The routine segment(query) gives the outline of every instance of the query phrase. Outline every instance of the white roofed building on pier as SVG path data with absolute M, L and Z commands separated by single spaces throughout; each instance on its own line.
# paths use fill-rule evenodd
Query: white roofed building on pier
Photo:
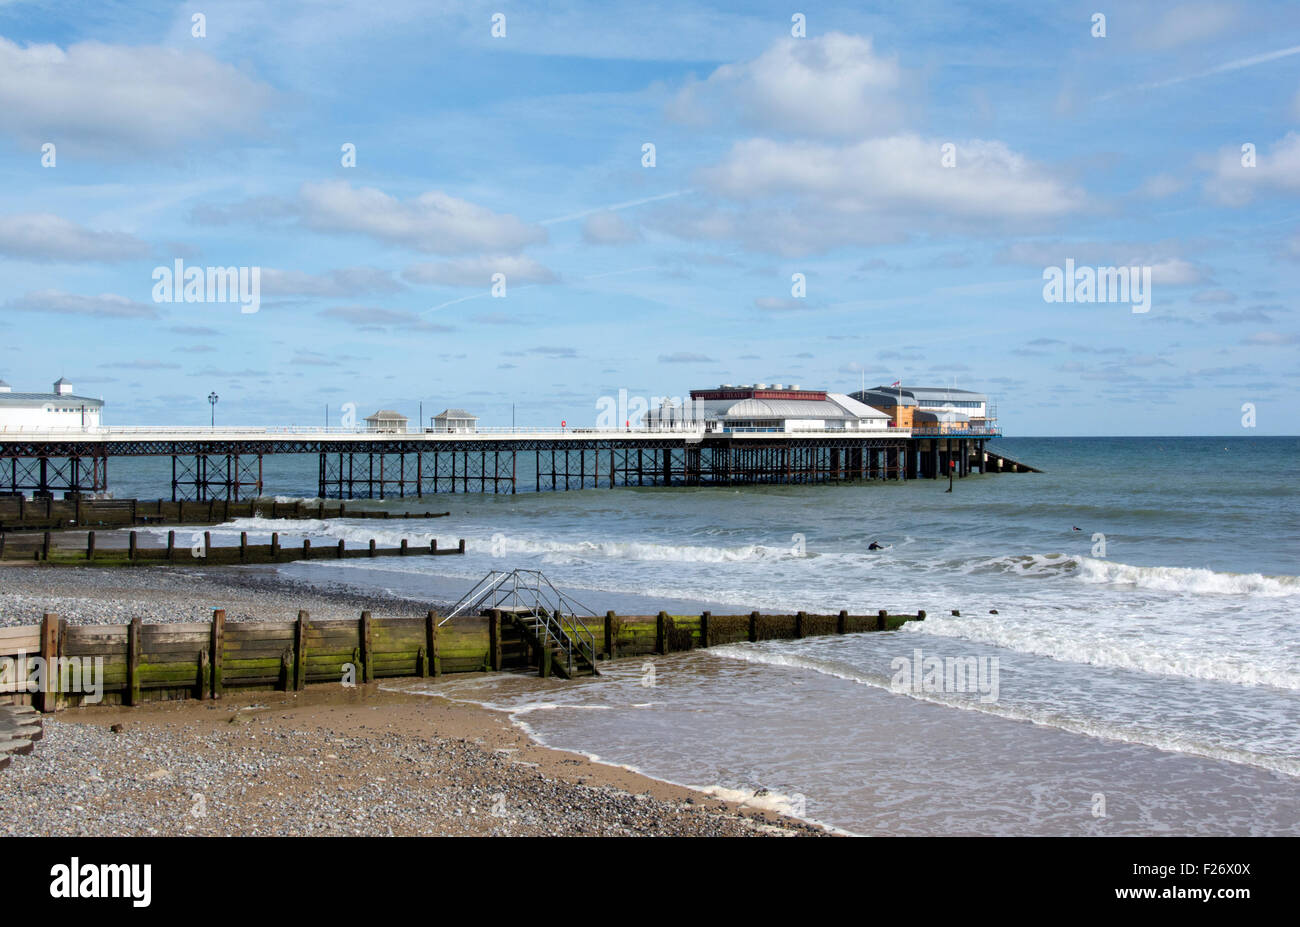
M 407 432 L 408 417 L 392 410 L 380 410 L 365 419 L 367 432 L 376 433 L 403 433 Z
M 0 379 L 0 431 L 83 431 L 98 428 L 101 424 L 103 400 L 76 395 L 72 384 L 63 377 L 54 382 L 52 392 L 15 392 L 9 384 Z
M 467 433 L 474 433 L 477 429 L 477 417 L 462 409 L 447 409 L 432 418 L 434 432 Z
M 666 400 L 646 414 L 647 426 L 653 430 L 678 430 L 700 428 L 710 432 L 885 431 L 890 423 L 890 416 L 844 394 L 784 385 L 759 383 L 739 386 L 725 384 L 715 389 L 691 390 L 689 401 Z

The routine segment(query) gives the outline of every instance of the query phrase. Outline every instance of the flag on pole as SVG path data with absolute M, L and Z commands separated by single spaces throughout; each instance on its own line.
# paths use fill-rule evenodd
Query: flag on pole
M 889 385 L 892 387 L 897 387 L 901 385 L 901 381 L 895 381 Z

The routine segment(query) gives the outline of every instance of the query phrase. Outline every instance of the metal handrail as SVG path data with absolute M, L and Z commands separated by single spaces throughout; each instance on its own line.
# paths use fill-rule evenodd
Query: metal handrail
M 474 585 L 449 611 L 439 622 L 439 627 L 456 617 L 472 612 L 498 609 L 506 606 L 521 607 L 538 619 L 538 628 L 542 630 L 543 646 L 548 646 L 552 638 L 563 649 L 569 674 L 573 673 L 575 646 L 595 670 L 596 654 L 594 634 L 578 614 L 579 609 L 594 619 L 595 614 L 572 598 L 564 595 L 539 571 L 515 569 L 510 571 L 491 571 Z

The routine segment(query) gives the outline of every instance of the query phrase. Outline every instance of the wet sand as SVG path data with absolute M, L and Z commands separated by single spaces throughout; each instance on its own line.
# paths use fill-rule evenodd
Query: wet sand
M 30 756 L 17 757 L 0 778 L 8 814 L 0 832 L 15 835 L 637 835 L 694 836 L 815 835 L 824 831 L 794 819 L 720 800 L 613 766 L 535 744 L 501 712 L 438 698 L 383 690 L 375 684 L 350 688 L 323 684 L 300 692 L 234 692 L 219 700 L 151 702 L 138 707 L 96 706 L 47 714 L 44 737 Z M 138 615 L 149 621 L 205 620 L 213 607 L 226 608 L 228 620 L 290 618 L 304 607 L 317 617 L 354 617 L 363 607 L 378 615 L 417 615 L 436 605 L 358 592 L 345 587 L 309 588 L 256 567 L 184 572 L 165 568 L 53 570 L 21 566 L 0 573 L 0 626 L 37 623 L 45 610 L 79 623 L 123 623 Z
M 9 820 L 0 827 L 8 835 L 192 835 L 711 836 L 816 835 L 821 831 L 795 820 L 713 799 L 694 791 L 533 743 L 500 713 L 439 699 L 388 692 L 371 685 L 349 689 L 323 685 L 298 693 L 251 693 L 214 702 L 157 702 L 134 708 L 109 706 L 68 710 L 47 717 L 45 738 L 0 775 Z

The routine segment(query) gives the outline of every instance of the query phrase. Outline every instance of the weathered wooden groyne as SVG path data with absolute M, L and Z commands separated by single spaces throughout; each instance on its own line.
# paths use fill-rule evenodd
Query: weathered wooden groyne
M 139 546 L 137 531 L 129 531 L 127 547 L 96 548 L 96 531 L 85 532 L 84 543 L 76 547 L 56 544 L 54 532 L 45 532 L 41 535 L 23 535 L 12 541 L 0 532 L 0 560 L 23 560 L 52 565 L 134 566 L 164 563 L 182 566 L 201 566 L 291 562 L 304 560 L 426 555 L 431 556 L 465 554 L 465 540 L 460 538 L 455 547 L 439 547 L 437 539 L 430 539 L 428 545 L 411 546 L 404 537 L 398 547 L 379 547 L 375 539 L 370 539 L 367 547 L 349 549 L 342 538 L 335 544 L 312 547 L 310 539 L 303 539 L 300 545 L 281 546 L 278 532 L 272 532 L 270 544 L 248 544 L 248 532 L 241 532 L 239 545 L 213 546 L 210 532 L 205 531 L 191 543 L 183 540 L 178 544 L 175 530 L 168 531 L 166 547 L 148 548 Z
M 421 617 L 374 618 L 367 610 L 357 619 L 314 620 L 303 610 L 295 620 L 226 622 L 224 610 L 216 610 L 209 622 L 145 624 L 139 618 L 123 626 L 76 626 L 47 613 L 40 624 L 0 629 L 0 695 L 48 712 L 101 699 L 103 703 L 133 705 L 152 700 L 183 698 L 219 698 L 227 691 L 267 689 L 300 690 L 311 684 L 347 685 L 400 677 L 437 677 L 445 674 L 535 669 L 545 675 L 549 665 L 502 612 L 458 618 L 441 625 L 436 610 Z M 733 643 L 825 635 L 896 630 L 908 621 L 924 620 L 926 614 L 888 614 L 883 610 L 873 614 L 780 614 L 618 615 L 610 610 L 598 622 L 595 637 L 601 659 L 640 658 Z M 30 685 L 38 666 L 45 668 L 39 686 Z M 102 691 L 88 693 L 87 679 L 96 680 Z
M 0 532 L 53 530 L 96 527 L 126 527 L 144 525 L 185 524 L 213 525 L 239 518 L 320 519 L 350 518 L 355 519 L 422 519 L 447 517 L 451 512 L 395 512 L 351 506 L 344 503 L 309 502 L 304 500 L 281 502 L 269 499 L 185 501 L 145 500 L 55 499 L 50 496 L 28 500 L 21 496 L 0 498 Z

